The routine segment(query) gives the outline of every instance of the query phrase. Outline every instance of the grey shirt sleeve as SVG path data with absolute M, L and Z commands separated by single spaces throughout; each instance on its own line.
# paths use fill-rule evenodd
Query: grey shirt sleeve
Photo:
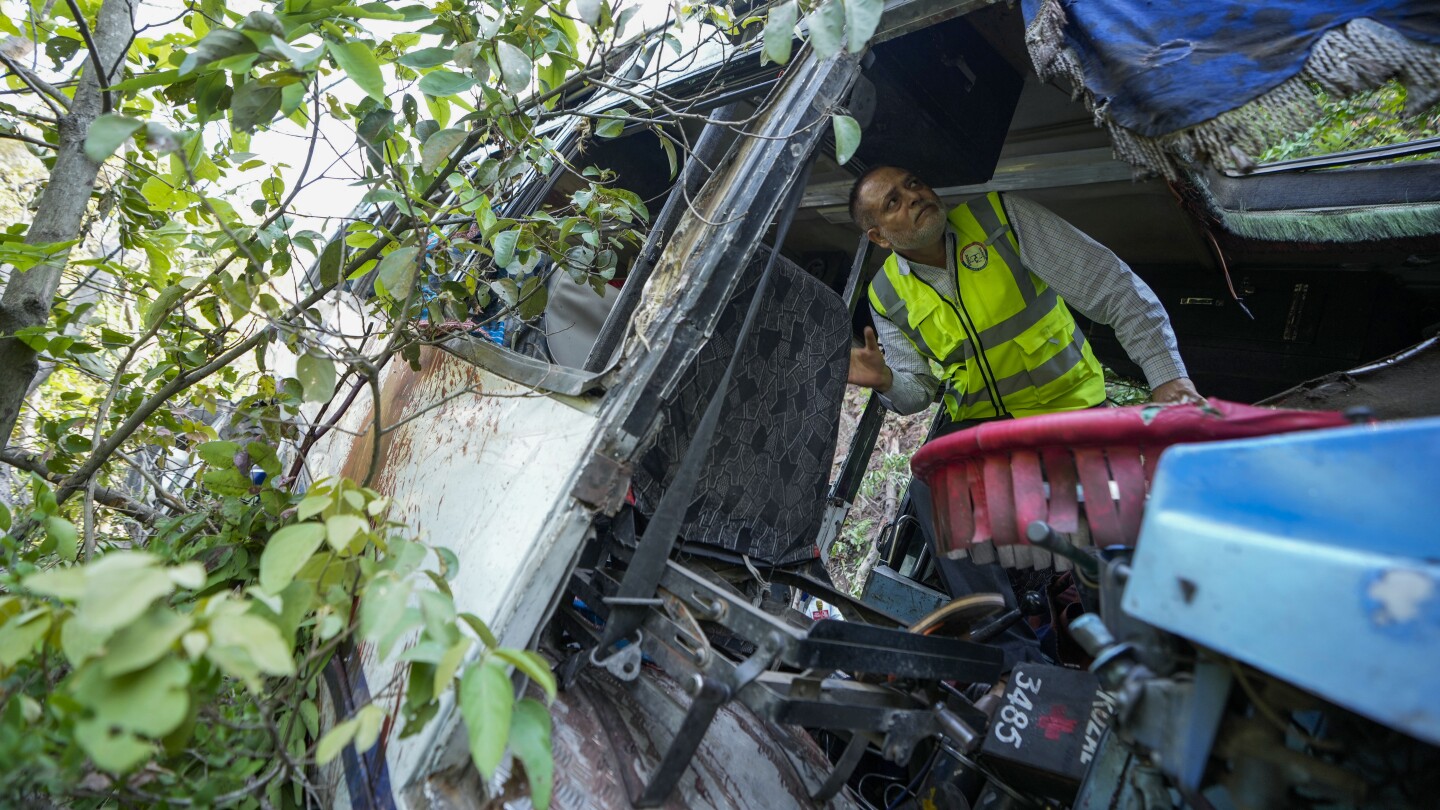
M 1053 288 L 1074 308 L 1092 320 L 1112 327 L 1129 357 L 1142 369 L 1151 388 L 1187 375 L 1167 313 L 1151 289 L 1114 253 L 1044 207 L 1022 197 L 1004 195 L 1004 204 L 1020 243 L 1026 266 Z
M 940 383 L 931 373 L 929 364 L 899 328 L 885 317 L 880 315 L 872 306 L 871 312 L 875 325 L 877 339 L 885 355 L 886 365 L 891 369 L 893 376 L 892 386 L 888 393 L 880 395 L 881 403 L 889 409 L 903 415 L 917 413 L 928 407 L 934 400 Z

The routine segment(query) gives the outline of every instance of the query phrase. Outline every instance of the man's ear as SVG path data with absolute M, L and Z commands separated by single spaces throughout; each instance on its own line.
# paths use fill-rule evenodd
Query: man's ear
M 883 249 L 891 249 L 891 244 L 888 240 L 884 238 L 876 227 L 870 227 L 865 233 L 868 239 L 877 246 Z

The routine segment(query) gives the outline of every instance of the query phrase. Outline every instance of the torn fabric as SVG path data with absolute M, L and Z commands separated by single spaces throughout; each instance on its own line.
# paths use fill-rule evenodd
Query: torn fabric
M 1156 3 L 1137 0 L 1023 0 L 1027 44 L 1039 75 L 1046 80 L 1065 78 L 1112 134 L 1117 153 L 1132 164 L 1171 178 L 1178 177 L 1184 164 L 1201 160 L 1221 169 L 1243 169 L 1274 140 L 1312 124 L 1318 109 L 1309 83 L 1337 96 L 1369 90 L 1394 77 L 1407 87 L 1412 106 L 1426 107 L 1440 97 L 1440 8 L 1436 4 L 1390 0 L 1275 0 L 1262 4 L 1233 0 L 1204 3 Z

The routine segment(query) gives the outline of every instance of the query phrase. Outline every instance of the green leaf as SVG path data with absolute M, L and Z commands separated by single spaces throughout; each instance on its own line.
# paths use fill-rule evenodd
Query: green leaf
M 84 147 L 85 155 L 97 163 L 101 163 L 111 156 L 129 137 L 144 126 L 144 122 L 117 114 L 107 113 L 101 115 L 92 122 L 88 131 Z
M 384 104 L 387 102 L 384 79 L 378 62 L 371 47 L 366 43 L 355 39 L 342 43 L 327 41 L 326 46 L 333 59 L 349 77 L 353 81 L 372 98 Z
M 450 128 L 441 130 L 426 139 L 422 148 L 422 171 L 427 174 L 433 174 L 466 139 L 466 133 L 463 129 Z
M 207 34 L 185 58 L 178 69 L 181 76 L 187 75 L 199 67 L 236 55 L 257 52 L 257 46 L 250 38 L 240 31 L 228 29 L 217 29 Z
M 212 441 L 201 444 L 197 449 L 197 453 L 202 460 L 213 467 L 222 468 L 228 468 L 234 466 L 234 457 L 240 450 L 240 444 L 230 441 Z
M 549 665 L 539 654 L 530 651 L 501 648 L 494 651 L 496 656 L 510 663 L 534 681 L 543 689 L 550 701 L 555 700 L 557 687 L 554 675 Z
M 432 694 L 442 694 L 450 683 L 474 641 L 468 637 L 463 637 L 447 649 L 436 664 L 433 676 Z
M 22 583 L 25 588 L 35 593 L 73 602 L 79 600 L 84 594 L 86 585 L 85 570 L 79 567 L 57 567 L 41 571 L 23 578 Z
M 342 280 L 341 274 L 344 251 L 344 244 L 342 240 L 336 239 L 326 244 L 319 257 L 317 270 L 321 287 L 329 287 L 339 284 Z
M 171 567 L 166 572 L 170 579 L 179 587 L 194 590 L 201 588 L 206 582 L 206 572 L 203 564 L 194 561 Z
M 611 138 L 619 136 L 624 130 L 627 114 L 625 110 L 618 108 L 614 108 L 603 113 L 604 116 L 615 116 L 597 120 L 595 127 L 596 135 L 603 138 Z
M 763 55 L 771 61 L 782 65 L 788 63 L 791 55 L 795 28 L 798 17 L 798 8 L 796 0 L 789 1 L 770 10 L 763 33 Z
M 852 117 L 845 115 L 835 115 L 832 119 L 832 124 L 836 147 L 836 162 L 842 165 L 849 161 L 860 144 L 861 138 L 861 131 L 858 122 Z
M 109 678 L 127 674 L 149 666 L 166 654 L 193 625 L 193 620 L 162 607 L 155 607 L 113 636 L 106 646 L 106 655 L 100 660 L 101 672 Z
M 242 651 L 259 670 L 265 674 L 281 676 L 293 675 L 296 671 L 291 649 L 276 626 L 267 620 L 251 614 L 223 615 L 211 621 L 210 630 L 213 645 L 208 653 L 213 657 L 218 648 L 232 648 Z
M 387 294 L 399 301 L 405 300 L 410 292 L 416 270 L 416 261 L 421 249 L 414 246 L 410 246 L 397 249 L 386 255 L 381 261 L 377 269 L 377 277 Z
M 114 92 L 130 92 L 175 82 L 180 77 L 178 68 L 156 72 L 137 75 L 113 85 L 108 89 Z
M 544 312 L 548 299 L 548 290 L 544 285 L 542 277 L 537 274 L 527 278 L 520 291 L 517 314 L 523 320 L 532 320 Z
M 530 85 L 533 69 L 533 63 L 529 56 L 515 46 L 505 41 L 501 40 L 496 42 L 497 57 L 505 85 L 510 92 L 517 95 L 524 91 Z
M 100 331 L 100 341 L 103 346 L 112 347 L 127 346 L 133 343 L 133 339 L 129 336 L 103 326 Z
M 421 78 L 418 84 L 419 90 L 429 96 L 441 97 L 454 95 L 465 91 L 474 86 L 476 82 L 473 78 L 447 70 L 441 69 L 427 74 Z
M 170 285 L 162 290 L 145 308 L 142 323 L 146 329 L 152 328 L 168 311 L 185 292 L 184 288 L 178 285 Z
M 671 140 L 663 135 L 657 132 L 662 148 L 666 155 L 669 167 L 669 179 L 674 179 L 677 174 L 679 166 L 675 146 Z
M 128 732 L 112 727 L 97 718 L 76 722 L 73 737 L 99 769 L 115 773 L 128 772 L 151 757 L 154 752 L 153 745 Z
M 111 635 L 111 631 L 96 631 L 85 624 L 72 618 L 64 623 L 61 629 L 61 649 L 70 664 L 77 667 L 89 659 L 105 651 L 105 645 Z
M 318 488 L 310 491 L 297 507 L 297 518 L 302 521 L 321 513 L 335 503 L 332 491 L 327 488 Z
M 416 69 L 422 69 L 434 67 L 447 63 L 454 57 L 454 51 L 449 48 L 439 47 L 428 47 L 407 53 L 396 60 L 399 64 Z
M 269 33 L 279 37 L 284 35 L 284 24 L 275 15 L 262 11 L 253 11 L 248 14 L 241 23 L 239 28 L 260 32 Z
M 824 0 L 821 5 L 806 18 L 810 36 L 810 43 L 819 59 L 828 59 L 839 52 L 843 44 L 843 34 L 845 15 L 840 0 Z
M 881 18 L 884 7 L 884 0 L 845 0 L 844 7 L 846 22 L 847 45 L 850 53 L 859 54 L 873 35 Z
M 435 547 L 434 550 L 441 565 L 441 571 L 442 575 L 447 581 L 453 580 L 458 573 L 459 569 L 459 560 L 457 555 L 449 549 L 444 547 Z
M 325 523 L 326 539 L 328 545 L 338 553 L 344 552 L 356 536 L 368 530 L 368 523 L 363 519 L 354 515 L 337 515 L 326 519 Z
M 492 631 L 488 627 L 480 618 L 470 613 L 460 613 L 459 618 L 468 624 L 487 648 L 494 649 L 498 647 L 498 642 Z
M 354 718 L 357 724 L 354 740 L 355 749 L 359 753 L 363 753 L 371 749 L 378 739 L 385 717 L 385 712 L 377 705 L 371 703 L 359 709 Z
M 337 379 L 335 362 L 330 358 L 306 352 L 297 359 L 296 374 L 302 388 L 305 400 L 313 402 L 328 402 L 333 395 Z
M 282 465 L 273 448 L 260 442 L 247 442 L 245 449 L 250 457 L 251 463 L 259 467 L 269 476 L 278 476 L 282 470 Z
M 361 200 L 362 203 L 390 204 L 391 203 L 402 206 L 407 204 L 406 196 L 389 188 L 382 187 L 378 187 L 366 193 Z
M 466 725 L 473 762 L 486 782 L 491 779 L 503 756 L 509 734 L 514 701 L 513 687 L 504 667 L 497 659 L 486 659 L 481 663 L 466 670 L 462 678 L 459 697 L 462 715 Z
M 521 231 L 511 229 L 496 234 L 492 240 L 492 249 L 496 266 L 503 269 L 509 266 L 514 260 L 516 247 Z
M 76 527 L 69 520 L 56 516 L 46 517 L 45 524 L 48 537 L 54 541 L 56 554 L 64 561 L 74 561 L 78 553 L 78 535 Z
M 530 698 L 524 698 L 516 705 L 510 734 L 510 746 L 516 756 L 523 763 L 531 791 L 531 802 L 536 810 L 547 810 L 552 797 L 554 766 L 551 733 L 552 729 L 549 711 L 542 703 Z
M 210 640 L 208 634 L 201 631 L 191 631 L 182 636 L 181 643 L 187 655 L 194 659 L 198 659 L 208 649 Z
M 104 675 L 98 661 L 82 666 L 68 682 L 69 688 L 76 701 L 91 709 L 99 720 L 137 734 L 153 737 L 165 736 L 179 726 L 189 713 L 190 699 L 187 688 L 191 677 L 191 667 L 177 657 L 162 658 L 158 662 L 142 670 L 114 677 Z
M 322 737 L 316 747 L 316 763 L 323 766 L 334 760 L 356 735 L 358 728 L 358 720 L 353 718 L 338 724 Z
M 164 570 L 156 567 L 156 558 L 144 552 L 118 551 L 107 554 L 86 566 L 86 589 L 77 606 L 76 618 L 96 631 L 113 631 L 130 623 L 140 616 L 155 600 L 169 595 L 175 586 Z
M 207 488 L 217 495 L 235 497 L 244 497 L 250 494 L 250 490 L 253 485 L 251 479 L 237 469 L 232 467 L 228 469 L 210 469 L 202 474 L 201 481 Z
M 326 527 L 319 523 L 310 522 L 287 526 L 275 532 L 267 543 L 261 557 L 259 569 L 259 580 L 261 588 L 272 594 L 277 594 L 284 589 L 315 552 L 326 535 Z
M 269 124 L 280 110 L 283 97 L 283 88 L 267 85 L 255 81 L 251 81 L 238 86 L 233 93 L 231 104 L 232 127 L 242 132 L 252 132 L 257 126 Z
M 418 593 L 426 628 L 426 636 L 445 645 L 453 644 L 459 637 L 458 629 L 454 624 L 457 617 L 453 601 L 449 595 L 433 590 L 423 590 Z
M 602 5 L 602 0 L 576 0 L 576 8 L 579 18 L 588 25 L 594 27 L 599 22 Z
M 52 620 L 48 610 L 42 610 L 17 617 L 0 627 L 0 672 L 14 666 L 20 661 L 28 657 L 50 628 Z
M 363 637 L 378 644 L 381 657 L 388 657 L 390 647 L 382 642 L 394 635 L 408 622 L 419 622 L 418 610 L 409 615 L 406 610 L 411 590 L 410 581 L 386 577 L 373 580 L 367 588 L 361 602 L 360 630 Z
M 317 736 L 319 732 L 319 716 L 318 707 L 315 701 L 307 699 L 300 704 L 299 711 L 301 718 L 307 733 L 312 737 Z

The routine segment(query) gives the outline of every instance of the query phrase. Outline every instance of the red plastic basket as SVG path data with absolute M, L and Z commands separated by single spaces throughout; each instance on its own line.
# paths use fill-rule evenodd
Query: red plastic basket
M 1138 406 L 1084 410 L 987 423 L 928 442 L 911 460 L 912 471 L 930 487 L 940 552 L 985 563 L 997 560 L 1010 567 L 1068 569 L 1070 563 L 1028 543 L 1024 531 L 1033 520 L 1044 520 L 1078 546 L 1134 545 L 1139 532 L 1145 499 L 1162 450 L 1174 444 L 1244 438 L 1347 425 L 1350 421 L 1340 413 L 1266 409 L 1213 399 L 1205 405 Z

